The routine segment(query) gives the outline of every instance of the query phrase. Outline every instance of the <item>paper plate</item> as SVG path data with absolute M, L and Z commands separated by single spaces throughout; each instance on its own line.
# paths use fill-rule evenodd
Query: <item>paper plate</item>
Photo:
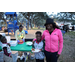
M 32 45 L 32 42 L 26 42 L 27 45 Z
M 35 49 L 35 50 L 34 52 L 33 50 L 31 51 L 35 53 L 41 51 L 39 49 Z

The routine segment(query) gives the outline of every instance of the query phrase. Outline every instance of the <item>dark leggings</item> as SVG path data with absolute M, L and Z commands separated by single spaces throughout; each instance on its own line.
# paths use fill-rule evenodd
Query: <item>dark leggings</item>
M 36 62 L 44 62 L 44 59 L 40 60 L 41 59 L 36 59 Z
M 57 52 L 52 52 L 54 53 L 50 52 L 49 52 L 45 50 L 45 53 L 44 51 L 46 58 L 46 62 L 57 62 L 58 57 L 57 56 Z

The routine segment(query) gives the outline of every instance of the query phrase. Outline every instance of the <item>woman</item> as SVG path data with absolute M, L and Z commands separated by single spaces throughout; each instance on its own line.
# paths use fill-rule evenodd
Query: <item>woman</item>
M 23 27 L 24 26 L 20 25 L 18 30 L 16 30 L 15 37 L 17 41 L 19 44 L 23 44 L 25 41 L 25 30 L 24 32 Z M 22 54 L 23 56 L 24 54 L 24 52 L 20 51 L 19 50 L 18 55 L 20 55 L 20 59 L 22 57 L 23 58 Z
M 16 31 L 15 36 L 16 39 L 19 44 L 20 42 L 20 40 L 24 42 L 25 42 L 25 33 L 23 29 L 23 26 L 21 24 L 19 27 L 19 30 Z
M 46 29 L 43 33 L 42 38 L 42 40 L 45 40 L 45 51 L 46 61 L 49 62 L 57 62 L 58 57 L 59 57 L 62 51 L 63 45 L 63 38 L 62 33 L 58 26 L 55 24 L 53 19 L 49 18 L 46 20 L 46 21 L 45 25 Z

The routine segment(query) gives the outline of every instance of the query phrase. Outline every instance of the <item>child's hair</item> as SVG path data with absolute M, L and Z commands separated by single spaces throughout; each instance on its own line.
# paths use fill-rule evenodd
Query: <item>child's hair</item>
M 42 35 L 43 34 L 39 31 L 38 31 L 34 34 L 38 34 Z
M 3 39 L 6 37 L 2 36 L 1 38 L 1 42 L 3 42 Z
M 1 42 L 2 35 L 0 33 L 0 40 Z

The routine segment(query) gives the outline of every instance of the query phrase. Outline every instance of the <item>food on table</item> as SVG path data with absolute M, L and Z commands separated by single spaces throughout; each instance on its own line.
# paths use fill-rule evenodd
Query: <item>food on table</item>
M 18 40 L 21 42 L 23 42 L 23 40 Z
M 23 44 L 24 43 L 23 40 L 18 40 L 21 41 L 17 43 L 19 44 Z

